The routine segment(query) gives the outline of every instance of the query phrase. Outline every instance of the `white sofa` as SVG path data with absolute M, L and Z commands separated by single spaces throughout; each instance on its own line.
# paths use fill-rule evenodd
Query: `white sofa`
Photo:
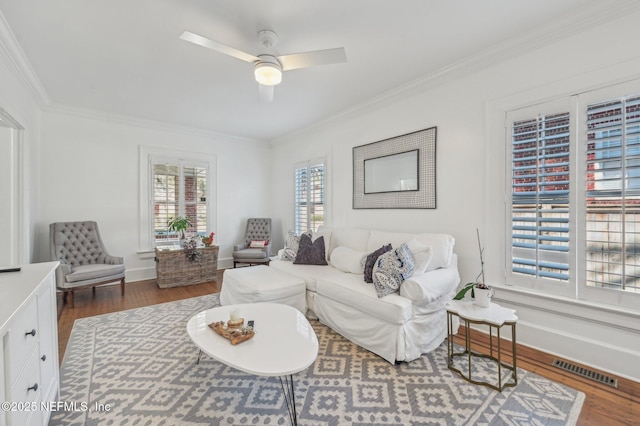
M 436 348 L 443 342 L 447 335 L 446 304 L 455 294 L 460 279 L 457 267 L 457 256 L 453 253 L 454 239 L 451 235 L 425 233 L 417 234 L 348 228 L 335 228 L 321 227 L 313 236 L 314 240 L 322 234 L 325 241 L 326 255 L 329 265 L 300 265 L 282 259 L 282 249 L 272 261 L 270 267 L 296 276 L 305 280 L 307 292 L 307 315 L 316 318 L 351 341 L 393 363 L 397 361 L 411 361 Z M 404 281 L 398 292 L 379 298 L 373 284 L 365 282 L 361 270 L 339 270 L 336 265 L 344 269 L 344 259 L 332 258 L 332 254 L 345 253 L 344 249 L 333 251 L 340 247 L 346 247 L 365 256 L 390 242 L 394 248 L 414 240 L 431 247 L 432 256 L 426 272 L 414 275 Z

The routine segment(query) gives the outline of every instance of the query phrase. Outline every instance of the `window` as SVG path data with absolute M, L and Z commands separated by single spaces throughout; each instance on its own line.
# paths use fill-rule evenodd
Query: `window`
M 168 229 L 167 224 L 171 218 L 178 216 L 186 216 L 192 225 L 187 229 L 187 233 L 203 235 L 207 234 L 207 189 L 208 169 L 206 164 L 195 164 L 180 160 L 152 159 L 152 166 L 152 200 L 153 204 L 152 213 L 152 221 L 154 228 L 154 239 L 156 244 L 178 241 L 179 237 L 176 232 Z
M 570 169 L 569 152 L 570 115 L 567 111 L 555 114 L 543 115 L 531 119 L 512 122 L 512 214 L 512 272 L 540 278 L 556 279 L 565 281 L 569 279 L 569 173 Z
M 300 164 L 295 167 L 295 194 L 294 223 L 296 235 L 309 230 L 317 230 L 319 226 L 324 225 L 325 215 L 325 166 L 324 161 L 318 160 Z
M 588 105 L 586 113 L 586 228 L 586 282 L 588 286 L 615 289 L 640 293 L 640 96 L 632 96 Z
M 140 146 L 139 148 L 139 252 L 142 257 L 148 256 L 157 245 L 174 244 L 178 243 L 179 235 L 166 229 L 169 219 L 176 216 L 187 216 L 192 224 L 186 234 L 206 234 L 215 230 L 216 220 L 216 155 L 196 152 L 188 152 L 158 147 Z
M 511 284 L 539 289 L 545 292 L 631 307 L 640 306 L 640 258 L 640 95 L 621 95 L 623 87 L 610 87 L 569 97 L 565 99 L 508 112 L 506 122 L 509 144 L 509 160 L 508 227 L 508 280 Z M 640 81 L 630 85 L 638 92 Z

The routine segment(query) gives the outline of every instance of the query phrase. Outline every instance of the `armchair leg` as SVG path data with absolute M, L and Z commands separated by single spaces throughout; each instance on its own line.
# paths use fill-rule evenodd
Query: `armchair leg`
M 125 294 L 125 278 L 122 278 L 121 281 L 121 285 L 120 283 L 121 289 L 121 296 L 124 296 Z
M 75 308 L 74 307 L 74 291 L 72 290 L 68 292 L 69 294 L 69 304 L 71 309 Z

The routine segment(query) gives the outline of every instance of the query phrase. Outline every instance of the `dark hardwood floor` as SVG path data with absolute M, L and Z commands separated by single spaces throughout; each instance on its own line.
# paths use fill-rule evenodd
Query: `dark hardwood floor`
M 617 377 L 618 381 L 617 389 L 589 380 L 553 367 L 551 363 L 557 357 L 522 345 L 517 345 L 517 362 L 519 367 L 584 392 L 586 396 L 578 425 L 600 426 L 605 425 L 640 425 L 640 383 Z M 121 297 L 119 286 L 97 288 L 94 294 L 91 290 L 77 292 L 75 296 L 75 309 L 70 309 L 62 304 L 62 296 L 58 296 L 59 353 L 61 362 L 75 320 L 80 318 L 204 295 L 221 291 L 222 269 L 218 274 L 218 282 L 163 289 L 156 287 L 155 280 L 135 282 L 127 284 L 125 297 Z M 472 335 L 473 349 L 484 351 L 488 348 L 488 335 L 473 331 Z M 510 357 L 510 343 L 502 345 L 505 357 Z

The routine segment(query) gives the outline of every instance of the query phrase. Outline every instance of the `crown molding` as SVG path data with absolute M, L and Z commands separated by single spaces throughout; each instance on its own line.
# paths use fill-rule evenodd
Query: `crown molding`
M 605 2 L 600 2 L 587 10 L 577 10 L 573 15 L 557 21 L 516 38 L 510 39 L 461 60 L 440 68 L 419 78 L 380 94 L 366 101 L 327 118 L 271 140 L 271 145 L 277 145 L 294 140 L 304 134 L 376 109 L 382 105 L 388 105 L 420 94 L 435 87 L 442 85 L 491 66 L 525 54 L 581 33 L 587 30 L 623 17 L 633 12 L 640 10 L 640 3 L 636 0 L 620 0 L 613 6 Z
M 250 138 L 218 132 L 200 128 L 185 126 L 173 123 L 117 114 L 84 108 L 80 108 L 62 104 L 52 103 L 42 108 L 43 112 L 47 112 L 85 118 L 100 121 L 154 130 L 180 134 L 185 134 L 229 142 L 266 144 L 266 140 Z
M 0 10 L 0 57 L 19 80 L 23 82 L 25 86 L 32 94 L 36 103 L 40 106 L 45 106 L 51 103 L 50 97 L 19 44 L 4 16 Z

